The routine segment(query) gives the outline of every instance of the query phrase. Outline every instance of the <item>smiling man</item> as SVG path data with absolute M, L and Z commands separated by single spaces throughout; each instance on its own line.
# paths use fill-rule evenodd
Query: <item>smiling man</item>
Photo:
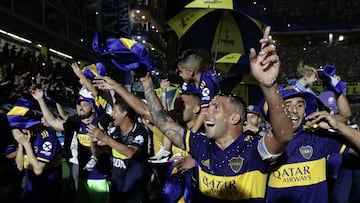
M 250 64 L 253 76 L 257 79 L 264 94 L 269 103 L 270 114 L 275 115 L 271 121 L 273 133 L 255 140 L 249 141 L 243 133 L 243 124 L 246 119 L 246 105 L 240 97 L 231 95 L 217 95 L 209 104 L 209 106 L 205 112 L 205 133 L 195 133 L 190 130 L 184 129 L 168 117 L 154 91 L 153 83 L 149 74 L 147 76 L 140 79 L 144 87 L 145 96 L 156 126 L 171 140 L 173 144 L 186 150 L 191 154 L 198 163 L 199 178 L 199 189 L 201 193 L 199 198 L 199 202 L 229 202 L 233 201 L 250 202 L 264 202 L 267 176 L 269 171 L 270 162 L 278 157 L 282 152 L 292 137 L 292 129 L 290 120 L 284 109 L 284 103 L 277 90 L 277 84 L 274 83 L 279 72 L 280 63 L 273 42 L 269 37 L 270 28 L 268 26 L 261 41 L 261 50 L 257 56 L 255 50 L 251 48 L 250 55 Z
M 285 151 L 274 166 L 274 170 L 269 176 L 267 192 L 267 202 L 272 203 L 284 202 L 299 203 L 307 203 L 312 202 L 321 203 L 325 203 L 329 202 L 328 195 L 328 187 L 327 176 L 329 164 L 328 157 L 333 154 L 341 154 L 339 155 L 351 154 L 355 155 L 355 151 L 350 148 L 342 142 L 339 141 L 340 135 L 359 149 L 359 139 L 356 134 L 344 127 L 346 125 L 336 121 L 334 116 L 325 111 L 317 111 L 317 101 L 314 95 L 308 92 L 299 92 L 291 87 L 280 90 L 281 95 L 285 101 L 285 106 L 289 113 L 291 118 L 294 137 L 288 144 Z M 316 124 L 319 128 L 306 129 L 304 124 L 307 120 L 310 127 Z M 341 124 L 341 128 L 335 127 L 338 129 L 329 131 L 327 129 Z

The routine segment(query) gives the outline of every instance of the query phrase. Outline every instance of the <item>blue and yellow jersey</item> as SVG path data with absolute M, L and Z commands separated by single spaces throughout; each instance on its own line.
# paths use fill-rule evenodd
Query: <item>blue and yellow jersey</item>
M 267 202 L 271 203 L 284 202 L 296 202 L 300 203 L 317 202 L 317 203 L 328 202 L 328 190 L 326 178 L 327 168 L 327 159 L 328 155 L 336 153 L 343 154 L 348 152 L 349 148 L 343 144 L 335 140 L 328 137 L 312 133 L 306 133 L 302 131 L 297 133 L 288 145 L 285 151 L 278 161 L 279 166 L 274 171 L 270 173 L 267 192 Z
M 56 136 L 56 131 L 50 128 L 44 128 L 36 133 L 35 138 L 31 142 L 33 149 L 35 155 L 38 161 L 44 163 L 45 167 L 41 175 L 35 175 L 35 174 L 24 149 L 24 164 L 26 180 L 25 183 L 24 195 L 25 196 L 21 197 L 30 202 L 35 202 L 41 199 L 47 202 L 54 202 L 62 195 L 58 193 L 61 188 L 62 175 L 61 170 L 61 152 L 62 148 Z
M 128 192 L 132 190 L 134 186 L 139 184 L 139 181 L 146 180 L 144 179 L 145 171 L 145 163 L 148 157 L 147 152 L 148 132 L 144 126 L 136 122 L 131 130 L 128 135 L 122 135 L 119 127 L 114 128 L 116 129 L 111 133 L 112 138 L 121 143 L 125 145 L 129 145 L 134 146 L 138 148 L 138 152 L 131 158 L 127 157 L 119 151 L 112 149 L 112 159 L 113 163 L 112 174 L 112 187 L 114 191 L 123 192 Z
M 80 126 L 78 130 L 76 135 L 78 140 L 78 151 L 79 169 L 80 167 L 79 173 L 79 177 L 83 179 L 93 179 L 97 180 L 108 179 L 108 171 L 110 171 L 106 168 L 109 167 L 109 158 L 110 157 L 105 154 L 96 158 L 98 158 L 98 166 L 96 167 L 91 171 L 83 170 L 83 169 L 92 156 L 91 149 L 91 142 L 90 137 L 86 129 L 87 125 L 86 123 L 80 122 Z M 95 121 L 91 124 L 95 125 Z
M 269 169 L 269 165 L 261 159 L 257 147 L 259 139 L 247 139 L 243 134 L 236 139 L 230 146 L 223 150 L 219 148 L 213 140 L 209 139 L 202 133 L 193 133 L 189 130 L 185 132 L 184 141 L 186 150 L 190 152 L 199 164 L 198 168 L 199 174 L 199 189 L 201 193 L 200 202 L 220 202 L 229 202 L 233 201 L 240 202 L 264 202 L 265 197 L 266 185 Z
M 188 83 L 184 82 L 181 87 L 182 89 L 186 89 L 187 93 L 193 91 L 199 94 L 201 99 L 201 108 L 207 108 L 210 102 L 213 98 L 214 96 L 220 92 L 220 85 L 218 80 L 213 70 L 208 72 L 203 72 L 201 75 L 199 83 L 199 87 L 198 87 L 193 83 Z

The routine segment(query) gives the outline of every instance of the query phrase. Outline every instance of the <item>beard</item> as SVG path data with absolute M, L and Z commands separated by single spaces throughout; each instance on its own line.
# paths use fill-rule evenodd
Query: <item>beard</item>
M 79 118 L 81 119 L 85 119 L 90 117 L 92 114 L 91 110 L 90 112 L 88 112 L 84 114 L 79 114 Z

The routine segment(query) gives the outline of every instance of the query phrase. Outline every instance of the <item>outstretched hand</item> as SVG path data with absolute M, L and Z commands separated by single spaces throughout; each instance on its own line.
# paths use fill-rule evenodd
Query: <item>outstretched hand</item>
M 73 71 L 79 79 L 80 78 L 85 75 L 83 73 L 79 66 L 75 63 L 72 63 L 71 66 Z
M 152 79 L 150 73 L 148 72 L 145 76 L 140 78 L 140 81 L 144 87 L 144 88 L 147 87 L 152 87 L 153 85 Z
M 325 129 L 331 129 L 329 128 L 337 129 L 339 124 L 337 120 L 335 118 L 333 114 L 332 116 L 329 112 L 325 111 L 317 111 L 306 117 L 307 123 L 309 123 L 311 125 L 315 124 L 319 125 L 320 128 Z
M 99 76 L 97 77 L 96 78 L 96 79 L 92 81 L 94 86 L 99 89 L 103 89 L 110 90 L 114 89 L 115 85 L 116 86 L 120 84 L 118 83 L 114 80 L 108 76 Z
M 261 43 L 261 48 L 258 54 L 256 52 L 254 48 L 251 48 L 249 57 L 250 61 L 251 72 L 254 77 L 262 85 L 266 87 L 272 87 L 277 78 L 279 73 L 280 63 L 279 57 L 276 52 L 276 48 L 274 44 L 274 40 L 271 39 L 270 35 L 270 29 L 269 25 L 265 30 L 263 37 L 259 42 Z
M 44 93 L 43 89 L 38 88 L 34 88 L 30 90 L 30 92 L 34 99 L 39 100 L 41 100 L 43 98 L 44 94 Z

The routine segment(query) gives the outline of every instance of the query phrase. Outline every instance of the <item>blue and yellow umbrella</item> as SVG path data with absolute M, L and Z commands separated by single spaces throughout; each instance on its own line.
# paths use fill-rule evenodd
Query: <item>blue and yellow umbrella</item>
M 248 54 L 251 47 L 258 48 L 259 46 L 259 40 L 262 36 L 265 26 L 260 20 L 260 16 L 250 9 L 240 5 L 238 1 L 234 0 L 216 0 L 205 1 L 203 0 L 196 0 L 186 5 L 184 10 L 168 21 L 169 26 L 174 30 L 180 40 L 184 43 L 188 43 L 195 47 L 193 48 L 205 48 L 215 54 L 215 60 L 218 53 L 222 53 L 223 54 L 235 52 L 242 54 Z

